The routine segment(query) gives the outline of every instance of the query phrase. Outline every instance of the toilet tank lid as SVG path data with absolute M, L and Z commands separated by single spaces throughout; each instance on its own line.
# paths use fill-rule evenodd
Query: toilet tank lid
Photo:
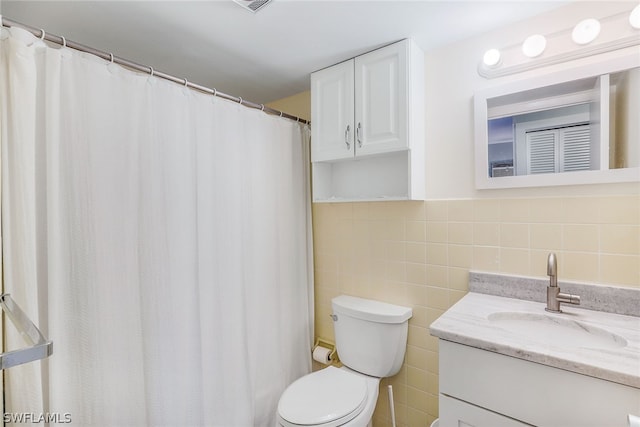
M 339 313 L 363 320 L 381 323 L 403 323 L 412 317 L 412 309 L 407 307 L 366 299 L 345 295 L 341 295 L 332 299 L 332 306 L 335 313 Z

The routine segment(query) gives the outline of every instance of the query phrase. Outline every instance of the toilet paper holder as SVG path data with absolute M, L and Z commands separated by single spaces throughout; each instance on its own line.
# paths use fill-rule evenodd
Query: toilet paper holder
M 329 355 L 329 359 L 330 365 L 339 361 L 335 344 L 327 340 L 321 338 L 317 338 L 312 349 L 312 353 L 318 346 L 323 347 L 331 350 Z

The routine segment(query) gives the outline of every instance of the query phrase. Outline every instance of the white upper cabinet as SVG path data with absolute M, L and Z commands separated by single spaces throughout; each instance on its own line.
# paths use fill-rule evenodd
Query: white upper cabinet
M 311 74 L 312 108 L 312 161 L 321 161 L 352 157 L 354 153 L 353 144 L 355 136 L 354 121 L 354 72 L 353 59 Z
M 355 114 L 356 140 L 355 155 L 363 155 L 408 149 L 407 130 L 407 47 L 406 43 L 398 43 L 363 55 L 355 59 Z
M 313 73 L 311 77 L 312 123 L 313 201 L 344 201 L 424 199 L 424 61 L 422 52 L 412 40 L 404 40 Z

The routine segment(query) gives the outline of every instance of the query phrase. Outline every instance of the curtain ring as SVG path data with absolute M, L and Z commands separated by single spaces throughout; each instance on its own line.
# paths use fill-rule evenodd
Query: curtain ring
M 149 73 L 152 78 L 154 75 L 154 71 L 153 67 L 149 66 Z
M 296 122 L 299 123 L 300 121 L 300 117 L 296 117 Z
M 64 36 L 61 36 L 62 41 L 62 45 L 65 49 L 67 47 L 66 40 Z
M 216 88 L 213 88 L 213 96 L 215 97 L 217 96 L 217 92 Z
M 187 79 L 185 77 L 184 79 L 184 86 L 187 87 L 188 87 L 188 83 L 189 83 Z
M 243 101 L 242 97 L 239 97 L 238 99 L 238 103 L 242 105 Z
M 265 106 L 264 104 L 261 104 L 261 111 L 264 112 Z
M 113 64 L 114 62 L 114 55 L 111 53 L 109 53 L 110 59 L 110 64 Z
M 46 34 L 44 30 L 42 29 L 40 29 L 41 33 L 40 40 L 44 41 Z
M 282 118 L 283 117 L 283 113 L 281 110 L 280 113 L 279 117 Z

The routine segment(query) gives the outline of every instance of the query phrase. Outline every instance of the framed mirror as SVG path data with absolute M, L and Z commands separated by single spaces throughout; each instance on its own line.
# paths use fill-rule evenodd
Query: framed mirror
M 475 129 L 476 186 L 480 189 L 547 186 L 640 181 L 640 56 L 636 53 L 606 61 L 490 88 L 476 93 L 474 97 Z

